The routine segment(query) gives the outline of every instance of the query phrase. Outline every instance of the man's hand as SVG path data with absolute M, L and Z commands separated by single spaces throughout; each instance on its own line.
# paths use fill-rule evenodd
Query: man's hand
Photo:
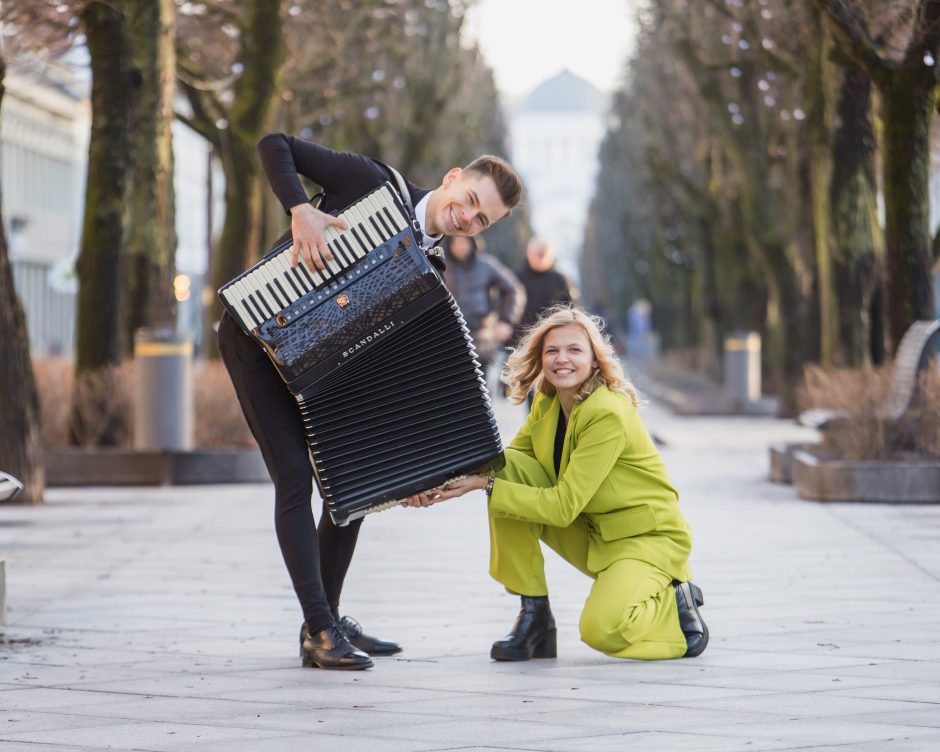
M 495 337 L 500 344 L 505 344 L 510 341 L 513 334 L 513 329 L 512 325 L 504 321 L 500 321 L 496 323 L 494 330 Z
M 327 231 L 331 226 L 341 230 L 349 229 L 345 221 L 317 209 L 307 202 L 291 207 L 291 230 L 293 242 L 291 250 L 291 267 L 296 266 L 299 258 L 303 260 L 309 270 L 323 270 L 327 262 L 332 260 L 333 256 L 327 244 Z

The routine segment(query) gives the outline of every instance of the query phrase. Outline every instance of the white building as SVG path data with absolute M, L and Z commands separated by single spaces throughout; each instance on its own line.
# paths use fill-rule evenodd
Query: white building
M 9 66 L 5 79 L 5 92 L 0 109 L 0 173 L 3 214 L 15 284 L 25 310 L 32 352 L 37 355 L 69 354 L 73 351 L 77 276 L 73 273 L 80 242 L 91 115 L 86 86 L 65 84 L 48 73 L 31 73 Z M 208 233 L 209 150 L 206 141 L 178 122 L 173 123 L 176 197 L 177 271 L 193 278 L 192 298 L 180 304 L 181 331 L 198 333 L 199 293 L 207 265 Z M 215 219 L 221 217 L 222 180 L 214 170 Z
M 73 345 L 75 280 L 71 271 L 78 248 L 81 229 L 82 200 L 90 117 L 87 99 L 76 89 L 38 74 L 19 72 L 11 67 L 4 78 L 5 92 L 0 110 L 0 170 L 4 216 L 15 284 L 25 309 L 33 352 L 54 354 L 71 351 Z
M 598 165 L 598 149 L 605 131 L 605 120 L 608 104 L 607 97 L 588 81 L 568 71 L 562 71 L 533 90 L 510 115 L 512 160 L 524 181 L 535 232 L 551 241 L 556 248 L 559 269 L 574 278 L 578 279 L 578 263 L 589 202 L 593 194 Z

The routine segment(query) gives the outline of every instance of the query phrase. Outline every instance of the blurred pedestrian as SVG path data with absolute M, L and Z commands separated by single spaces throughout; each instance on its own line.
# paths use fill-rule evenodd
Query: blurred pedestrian
M 544 311 L 558 304 L 576 305 L 580 302 L 578 289 L 573 281 L 555 268 L 556 255 L 554 246 L 544 238 L 534 237 L 527 243 L 526 258 L 515 274 L 526 292 L 526 303 L 521 317 L 514 330 L 513 341 L 514 346 L 522 339 L 527 329 L 533 325 Z M 526 399 L 527 407 L 531 410 L 534 394 L 530 393 Z M 504 394 L 507 387 L 503 384 Z
M 513 342 L 520 341 L 526 329 L 532 325 L 544 311 L 558 304 L 568 304 L 577 305 L 579 301 L 579 293 L 573 281 L 555 268 L 556 254 L 553 245 L 545 239 L 533 237 L 527 245 L 525 260 L 516 272 L 516 276 L 525 289 L 526 299 L 523 313 L 515 328 Z
M 496 258 L 484 252 L 481 246 L 482 241 L 472 237 L 454 236 L 446 239 L 444 245 L 446 265 L 445 282 L 458 304 L 473 338 L 484 373 L 497 356 L 501 347 L 509 342 L 513 334 L 514 326 L 520 319 L 525 302 L 525 292 L 513 273 Z

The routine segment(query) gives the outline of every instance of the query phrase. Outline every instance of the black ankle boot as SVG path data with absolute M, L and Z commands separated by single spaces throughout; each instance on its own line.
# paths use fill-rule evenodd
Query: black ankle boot
M 557 654 L 556 627 L 547 596 L 521 596 L 522 607 L 509 634 L 494 643 L 491 650 L 491 659 L 499 661 L 520 661 L 534 658 L 555 658 Z
M 704 605 L 704 600 L 701 588 L 690 582 L 674 582 L 680 625 L 686 638 L 687 646 L 685 657 L 694 657 L 700 655 L 706 648 L 709 637 L 708 630 L 697 608 Z
M 311 634 L 304 623 L 300 632 L 300 654 L 303 666 L 340 670 L 355 670 L 372 668 L 373 664 L 368 655 L 356 649 L 348 640 L 344 632 L 334 623 L 315 633 Z

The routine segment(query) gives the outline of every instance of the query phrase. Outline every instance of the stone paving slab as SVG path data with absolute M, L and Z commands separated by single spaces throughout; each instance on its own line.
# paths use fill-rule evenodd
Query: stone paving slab
M 423 510 L 391 510 L 367 519 L 347 582 L 342 610 L 360 620 L 369 632 L 402 640 L 406 651 L 355 675 L 300 668 L 296 642 L 300 618 L 273 533 L 269 484 L 197 487 L 52 489 L 44 508 L 0 507 L 0 555 L 7 559 L 8 613 L 0 651 L 0 748 L 5 752 L 44 750 L 247 751 L 549 750 L 560 752 L 619 750 L 937 750 L 940 741 L 940 507 L 820 504 L 799 500 L 791 488 L 767 482 L 767 445 L 813 438 L 809 430 L 767 418 L 678 418 L 650 404 L 644 418 L 657 437 L 695 535 L 693 570 L 705 593 L 712 644 L 699 659 L 651 663 L 610 660 L 579 641 L 576 623 L 591 582 L 549 552 L 545 558 L 559 634 L 559 658 L 501 665 L 488 660 L 489 644 L 510 626 L 519 604 L 487 577 L 488 537 L 482 494 Z M 508 437 L 521 421 L 521 410 L 498 402 L 499 421 Z

